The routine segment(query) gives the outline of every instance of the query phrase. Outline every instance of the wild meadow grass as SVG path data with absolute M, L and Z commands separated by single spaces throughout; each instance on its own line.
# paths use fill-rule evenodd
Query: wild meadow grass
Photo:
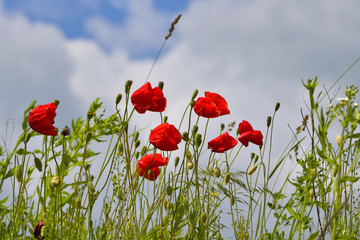
M 132 81 L 126 81 L 123 92 L 114 98 L 116 106 L 113 112 L 104 114 L 100 100 L 96 99 L 88 109 L 86 118 L 74 119 L 69 127 L 57 130 L 52 125 L 56 108 L 61 106 L 58 101 L 38 106 L 33 101 L 24 112 L 23 131 L 13 148 L 0 147 L 0 239 L 273 239 L 356 239 L 360 238 L 358 175 L 360 146 L 358 126 L 360 122 L 360 112 L 356 102 L 357 86 L 349 86 L 341 99 L 318 86 L 320 81 L 316 78 L 302 83 L 308 94 L 306 109 L 302 111 L 302 118 L 297 129 L 293 129 L 293 137 L 277 160 L 272 158 L 272 150 L 278 137 L 274 128 L 277 112 L 281 110 L 280 103 L 275 104 L 273 115 L 263 118 L 267 129 L 263 132 L 257 131 L 261 126 L 251 126 L 247 121 L 226 123 L 219 126 L 212 125 L 212 119 L 229 113 L 225 97 L 212 93 L 199 94 L 198 89 L 186 99 L 188 103 L 179 123 L 172 123 L 163 113 L 166 108 L 166 90 L 162 81 L 156 88 L 147 83 L 139 89 L 132 89 Z M 159 114 L 158 127 L 151 129 L 140 129 L 133 123 L 133 119 L 146 118 L 146 114 Z M 257 151 L 249 154 L 248 159 L 239 159 L 239 154 L 249 145 L 256 145 Z M 219 138 L 209 141 L 207 134 L 210 128 L 218 128 Z M 242 171 L 235 170 L 234 164 L 241 162 L 244 166 Z M 171 36 L 178 19 L 173 23 L 166 40 Z M 102 159 L 100 165 L 91 164 L 96 157 Z M 91 148 L 95 145 L 105 150 L 100 153 Z M 338 136 L 334 139 L 327 133 L 336 131 Z M 289 162 L 297 162 L 289 171 Z

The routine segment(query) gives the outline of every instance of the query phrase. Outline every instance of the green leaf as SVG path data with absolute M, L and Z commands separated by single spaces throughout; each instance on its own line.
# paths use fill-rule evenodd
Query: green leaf
M 360 133 L 354 133 L 356 134 L 352 134 L 348 136 L 346 137 L 348 138 L 360 138 Z
M 0 201 L 0 206 L 4 206 L 2 205 L 5 204 L 7 202 L 8 196 L 7 197 L 1 200 Z
M 352 183 L 357 182 L 360 178 L 360 177 L 347 176 L 343 176 L 341 179 L 341 182 L 354 182 Z
M 320 231 L 319 230 L 315 232 L 310 235 L 307 239 L 307 240 L 311 240 L 316 239 L 316 238 L 318 235 Z

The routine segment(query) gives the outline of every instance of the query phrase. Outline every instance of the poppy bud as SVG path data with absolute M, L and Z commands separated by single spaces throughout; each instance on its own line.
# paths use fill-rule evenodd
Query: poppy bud
M 315 180 L 316 175 L 317 177 L 316 169 L 312 168 L 314 169 L 310 169 L 310 174 L 313 180 L 314 178 Z
M 55 106 L 58 106 L 60 102 L 59 100 L 55 99 L 54 102 Z
M 278 109 L 280 108 L 280 103 L 278 101 L 275 106 L 275 112 L 279 110 Z
M 139 146 L 141 142 L 139 139 L 137 140 L 136 140 L 135 144 L 135 148 L 139 147 Z
M 201 145 L 202 141 L 202 135 L 200 134 L 196 134 L 195 138 L 196 142 L 196 145 L 199 147 Z
M 31 137 L 31 134 L 30 133 L 26 133 L 24 141 L 24 143 L 28 143 Z
M 204 211 L 201 215 L 201 219 L 203 223 L 205 223 L 207 219 L 207 216 L 205 212 Z
M 34 161 L 35 166 L 38 170 L 39 171 L 41 172 L 42 170 L 42 164 L 40 159 L 36 157 L 35 156 Z
M 116 97 L 116 101 L 115 102 L 117 106 L 120 102 L 122 98 L 122 94 L 119 93 Z
M 338 167 L 337 166 L 333 166 L 333 175 L 335 178 L 338 172 Z
M 224 179 L 224 184 L 227 185 L 229 183 L 230 179 L 230 173 L 226 173 Z
M 230 198 L 230 203 L 232 207 L 235 203 L 235 197 L 232 195 Z
M 252 167 L 251 168 L 248 172 L 248 175 L 252 175 L 256 170 L 258 165 L 255 165 Z
M 340 135 L 337 135 L 336 138 L 336 142 L 338 145 L 339 147 L 341 145 L 342 139 Z
M 88 132 L 86 136 L 86 143 L 87 143 L 91 140 L 92 134 L 92 132 Z
M 159 81 L 158 86 L 161 90 L 163 90 L 164 84 L 164 82 L 163 81 Z
M 132 80 L 128 80 L 127 82 L 126 80 L 125 87 L 125 93 L 128 94 L 130 92 L 131 86 L 133 82 Z
M 173 191 L 172 187 L 171 186 L 167 186 L 166 191 L 167 195 L 171 196 Z
M 221 240 L 222 239 L 221 234 L 220 232 L 217 232 L 216 236 L 216 240 Z
M 221 130 L 222 132 L 225 128 L 225 124 L 221 123 L 220 127 L 221 125 Z
M 310 200 L 312 200 L 314 196 L 314 191 L 312 187 L 309 191 Z
M 192 161 L 189 161 L 187 164 L 187 168 L 189 169 L 193 169 L 194 165 Z
M 93 118 L 94 114 L 93 112 L 88 112 L 87 115 L 87 120 L 89 121 Z
M 78 196 L 75 200 L 75 204 L 74 202 L 75 207 L 79 209 L 80 207 L 81 209 L 81 200 Z
M 253 151 L 251 154 L 251 161 L 253 158 L 254 160 L 255 154 Z
M 221 172 L 219 168 L 217 166 L 214 170 L 214 173 L 215 177 L 219 178 L 221 176 Z
M 140 152 L 136 152 L 135 154 L 135 158 L 138 159 L 140 154 Z
M 270 127 L 271 123 L 271 118 L 269 115 L 267 118 L 267 127 Z
M 174 161 L 175 167 L 177 167 L 180 159 L 179 157 L 176 157 Z
M 191 99 L 194 100 L 196 97 L 198 93 L 198 91 L 196 88 L 193 92 Z
M 95 188 L 92 181 L 89 181 L 88 184 L 88 188 L 90 192 L 90 193 L 94 193 L 95 192 Z
M 189 140 L 189 134 L 187 132 L 183 132 L 182 137 L 181 135 L 182 139 L 182 140 L 187 141 Z
M 168 119 L 168 116 L 164 116 L 164 120 L 163 118 L 164 123 L 166 123 Z
M 191 100 L 190 104 L 191 108 L 194 108 L 195 102 L 194 100 Z
M 145 156 L 145 155 L 147 151 L 147 147 L 145 146 L 143 146 L 141 152 L 141 156 Z
M 118 145 L 118 155 L 122 156 L 123 154 L 123 144 L 120 142 Z
M 258 163 L 257 162 L 259 158 L 259 156 L 257 154 L 254 159 L 254 163 Z
M 50 183 L 49 185 L 51 190 L 55 189 L 55 188 L 59 187 L 61 182 L 59 177 L 57 176 L 55 176 L 50 179 Z
M 163 205 L 165 209 L 166 211 L 167 209 L 167 205 L 168 203 L 166 199 L 163 200 Z
M 134 134 L 134 141 L 137 141 L 139 136 L 139 132 L 137 130 Z
M 15 176 L 18 182 L 21 182 L 22 181 L 23 167 L 22 165 L 17 165 L 15 168 Z
M 196 124 L 195 126 L 193 126 L 192 133 L 193 137 L 197 132 L 198 130 L 198 126 Z

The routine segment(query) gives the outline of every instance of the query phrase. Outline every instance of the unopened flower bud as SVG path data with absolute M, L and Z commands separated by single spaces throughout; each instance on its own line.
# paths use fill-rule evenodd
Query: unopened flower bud
M 219 168 L 220 167 L 216 167 L 214 170 L 214 173 L 215 177 L 219 178 L 221 176 L 221 172 Z
M 118 145 L 118 155 L 121 156 L 123 155 L 123 144 L 120 142 Z
M 315 179 L 317 175 L 316 169 L 312 168 L 311 170 L 310 168 L 310 174 L 313 180 L 314 179 Z
M 194 165 L 192 161 L 189 161 L 187 164 L 187 168 L 189 169 L 193 169 Z
M 58 176 L 54 176 L 50 179 L 50 183 L 49 185 L 51 190 L 55 189 L 55 188 L 59 187 L 61 182 L 59 177 Z
M 92 134 L 92 132 L 88 132 L 86 136 L 86 143 L 87 143 L 91 140 Z
M 252 166 L 248 172 L 248 175 L 252 175 L 256 170 L 258 166 L 259 165 L 256 165 Z
M 122 98 L 122 94 L 119 93 L 116 97 L 116 101 L 115 102 L 117 106 L 120 102 Z
M 138 159 L 139 158 L 140 152 L 136 152 L 135 155 L 135 159 Z
M 339 147 L 341 145 L 342 139 L 340 135 L 337 135 L 336 138 L 336 142 L 338 145 Z
M 357 102 L 356 104 L 355 102 L 353 105 L 354 108 L 357 108 L 358 106 Z
M 168 119 L 168 116 L 164 116 L 164 120 L 163 118 L 164 123 L 166 123 Z
M 204 224 L 207 220 L 207 216 L 205 212 L 204 211 L 201 215 L 201 219 Z
M 230 198 L 230 203 L 232 207 L 235 203 L 235 197 L 232 195 Z
M 127 82 L 126 80 L 125 87 L 125 93 L 128 94 L 130 92 L 131 86 L 133 82 L 132 80 L 128 80 Z
M 338 172 L 338 167 L 337 166 L 333 166 L 333 175 L 335 178 Z
M 55 106 L 58 106 L 60 102 L 59 100 L 55 99 L 54 102 Z
M 18 182 L 21 182 L 22 180 L 23 170 L 23 166 L 21 165 L 17 165 L 15 168 L 15 176 Z
M 192 135 L 195 136 L 195 135 L 198 131 L 198 126 L 196 125 L 194 125 L 192 131 Z
M 163 90 L 164 84 L 164 82 L 163 81 L 159 81 L 158 86 L 161 90 Z
M 135 144 L 135 148 L 139 147 L 139 146 L 141 142 L 139 139 L 137 140 L 136 140 Z
M 229 183 L 230 179 L 230 173 L 226 173 L 224 179 L 224 184 L 227 185 Z
M 28 143 L 31 137 L 31 134 L 28 132 L 27 132 L 24 139 L 24 143 Z
M 259 158 L 259 156 L 257 154 L 254 159 L 254 163 L 256 164 Z
M 134 141 L 137 141 L 139 136 L 139 132 L 137 130 L 134 134 Z
M 312 200 L 314 196 L 314 191 L 312 187 L 309 191 L 310 200 Z
M 196 88 L 193 92 L 191 99 L 194 100 L 198 94 L 198 90 Z
M 272 121 L 271 116 L 268 116 L 267 119 L 267 127 L 270 127 L 271 123 L 271 119 Z
M 89 181 L 88 184 L 88 188 L 90 192 L 90 193 L 94 193 L 95 192 L 95 188 L 92 181 Z
M 202 141 L 202 135 L 200 134 L 196 134 L 195 138 L 196 142 L 196 145 L 199 147 L 201 145 Z
M 191 100 L 190 104 L 191 108 L 193 108 L 195 104 L 195 101 L 193 100 Z
M 177 167 L 179 163 L 180 159 L 179 157 L 176 157 L 174 161 L 175 168 L 176 167 Z
M 147 151 L 147 147 L 145 146 L 143 146 L 141 152 L 141 156 L 145 156 L 145 155 Z
M 221 123 L 220 128 L 221 126 L 221 130 L 222 132 L 225 128 L 225 124 Z
M 278 101 L 275 106 L 275 112 L 279 110 L 280 106 L 280 103 Z
M 42 170 L 42 164 L 40 159 L 36 157 L 35 156 L 34 161 L 35 166 L 38 170 L 39 171 L 41 172 Z
M 167 186 L 166 190 L 166 194 L 169 196 L 171 196 L 173 191 L 172 187 L 171 186 Z
M 253 151 L 251 154 L 251 161 L 253 158 L 254 160 L 255 154 Z
M 75 200 L 75 203 L 74 204 L 76 208 L 80 209 L 81 207 L 81 200 L 78 196 Z
M 187 141 L 189 140 L 189 136 L 187 132 L 183 132 L 182 136 L 181 134 L 182 140 Z
M 166 210 L 168 209 L 167 206 L 168 208 L 167 204 L 168 206 L 168 202 L 165 198 L 163 201 L 163 205 Z

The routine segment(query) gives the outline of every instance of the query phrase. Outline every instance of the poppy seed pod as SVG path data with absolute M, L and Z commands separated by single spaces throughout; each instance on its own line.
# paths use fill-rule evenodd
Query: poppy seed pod
M 193 170 L 194 165 L 192 161 L 189 161 L 187 164 L 187 168 L 191 170 L 192 168 Z
M 219 168 L 220 167 L 216 167 L 214 170 L 214 173 L 215 177 L 219 178 L 221 176 L 221 172 Z

